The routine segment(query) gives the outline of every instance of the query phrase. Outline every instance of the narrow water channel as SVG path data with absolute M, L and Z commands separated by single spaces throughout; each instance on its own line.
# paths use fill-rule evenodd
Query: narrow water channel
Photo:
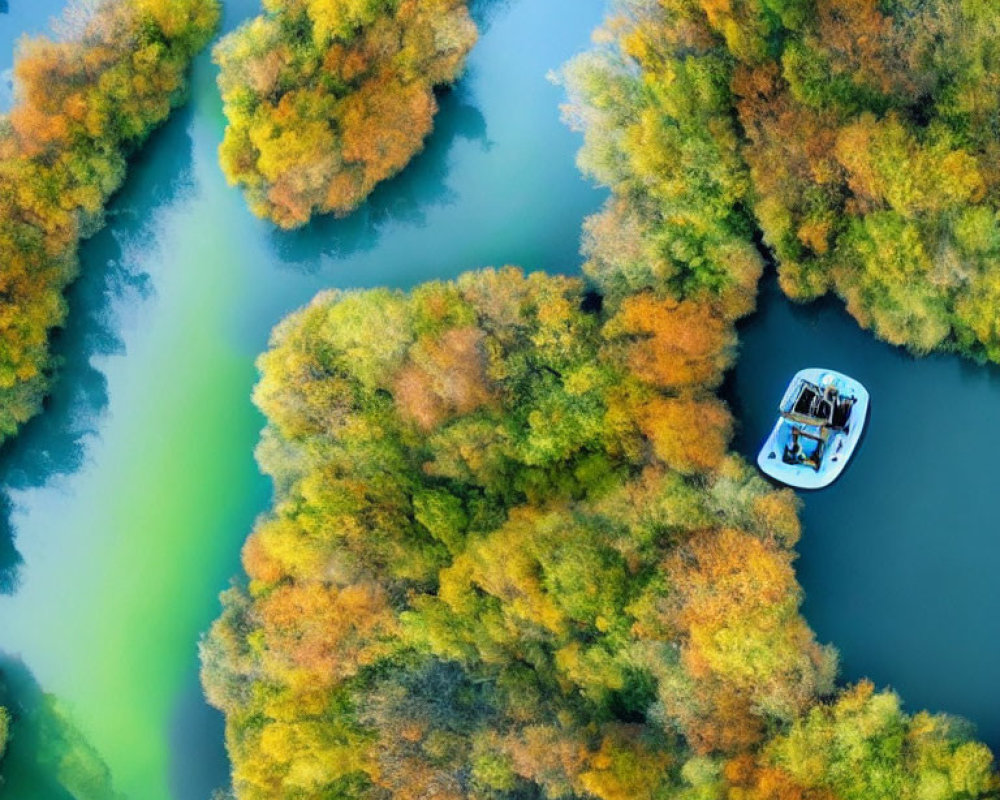
M 580 178 L 573 161 L 580 140 L 559 122 L 560 91 L 545 76 L 584 48 L 605 7 L 602 0 L 482 0 L 474 5 L 484 33 L 460 86 L 443 96 L 435 134 L 414 164 L 347 220 L 325 219 L 296 234 L 281 234 L 249 215 L 239 195 L 226 186 L 215 159 L 224 124 L 208 56 L 196 63 L 191 103 L 158 132 L 132 168 L 127 185 L 110 207 L 108 228 L 83 247 L 84 276 L 71 292 L 71 321 L 57 344 L 67 366 L 47 412 L 0 454 L 0 482 L 7 490 L 0 516 L 0 667 L 13 685 L 10 701 L 23 713 L 5 769 L 8 779 L 0 796 L 36 800 L 110 797 L 109 783 L 128 800 L 203 800 L 227 779 L 220 718 L 202 702 L 197 680 L 196 640 L 218 611 L 216 596 L 238 568 L 238 548 L 257 514 L 268 505 L 270 487 L 258 474 L 251 456 L 262 421 L 249 402 L 256 358 L 276 321 L 326 287 L 411 286 L 481 266 L 511 264 L 557 272 L 577 271 L 580 224 L 603 197 Z M 0 17 L 0 72 L 10 65 L 9 43 L 22 31 L 36 31 L 59 3 L 9 0 Z M 226 2 L 225 28 L 256 12 L 256 0 Z

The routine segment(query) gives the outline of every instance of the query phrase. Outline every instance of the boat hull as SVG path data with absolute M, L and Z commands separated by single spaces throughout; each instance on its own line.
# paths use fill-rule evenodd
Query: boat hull
M 789 395 L 802 380 L 819 385 L 825 382 L 834 384 L 843 396 L 855 396 L 855 401 L 845 431 L 834 432 L 828 440 L 818 469 L 802 464 L 789 464 L 782 460 L 782 453 L 795 425 L 780 416 L 760 451 L 757 460 L 759 468 L 770 477 L 792 487 L 806 489 L 820 489 L 833 483 L 843 472 L 858 446 L 866 423 L 870 402 L 869 392 L 859 382 L 835 370 L 808 368 L 797 373 L 789 384 L 782 402 L 783 407 L 788 400 Z

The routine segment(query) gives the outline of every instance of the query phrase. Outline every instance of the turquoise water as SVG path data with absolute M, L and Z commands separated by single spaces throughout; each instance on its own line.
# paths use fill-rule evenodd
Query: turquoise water
M 872 394 L 870 421 L 861 445 L 842 477 L 830 489 L 802 493 L 804 536 L 799 546 L 798 575 L 806 593 L 804 612 L 821 641 L 834 643 L 842 655 L 842 676 L 850 681 L 864 677 L 899 690 L 909 710 L 927 709 L 963 715 L 976 723 L 981 736 L 1000 753 L 1000 699 L 995 680 L 1000 671 L 1000 639 L 998 635 L 1000 532 L 997 510 L 997 457 L 1000 452 L 1000 370 L 944 355 L 915 359 L 862 331 L 835 300 L 799 307 L 781 297 L 772 280 L 766 283 L 760 301 L 761 310 L 741 327 L 741 356 L 727 391 L 742 426 L 736 445 L 747 457 L 753 459 L 775 420 L 777 405 L 790 377 L 803 366 L 835 368 L 863 382 Z
M 496 0 L 475 6 L 484 33 L 460 85 L 440 98 L 441 112 L 427 149 L 404 174 L 378 191 L 364 208 L 345 221 L 325 219 L 296 234 L 282 234 L 248 214 L 240 196 L 225 185 L 215 159 L 224 124 L 210 60 L 202 56 L 195 69 L 191 103 L 158 132 L 133 166 L 127 185 L 111 205 L 108 228 L 83 247 L 84 278 L 71 291 L 71 322 L 58 341 L 67 365 L 49 409 L 0 455 L 0 481 L 7 491 L 0 523 L 0 665 L 12 686 L 11 701 L 20 714 L 0 796 L 15 798 L 109 797 L 113 791 L 142 800 L 203 800 L 227 779 L 220 717 L 201 701 L 197 677 L 196 639 L 218 612 L 217 594 L 238 570 L 238 550 L 256 515 L 268 507 L 269 487 L 251 458 L 262 421 L 249 402 L 255 357 L 265 347 L 271 326 L 322 288 L 412 284 L 482 266 L 512 263 L 558 272 L 577 271 L 580 221 L 599 206 L 603 195 L 581 180 L 573 163 L 579 141 L 559 120 L 560 89 L 546 80 L 547 73 L 584 48 L 604 9 L 601 0 Z M 8 0 L 0 58 L 7 58 L 12 25 L 30 31 L 42 25 L 35 3 Z M 255 12 L 256 2 L 227 2 L 225 28 Z M 55 742 L 39 752 L 40 737 Z

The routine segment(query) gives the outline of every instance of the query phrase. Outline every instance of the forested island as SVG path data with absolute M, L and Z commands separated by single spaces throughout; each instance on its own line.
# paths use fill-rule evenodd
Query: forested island
M 243 188 L 252 212 L 288 229 L 303 226 L 314 213 L 348 214 L 359 206 L 378 183 L 398 173 L 422 147 L 432 128 L 437 106 L 434 90 L 456 80 L 477 34 L 464 0 L 367 0 L 323 2 L 312 0 L 265 0 L 266 12 L 223 39 L 214 52 L 221 69 L 219 84 L 229 122 L 220 152 L 222 167 L 229 181 Z
M 567 68 L 571 120 L 586 132 L 580 166 L 613 190 L 606 208 L 584 225 L 585 281 L 506 269 L 481 271 L 411 291 L 328 292 L 277 327 L 255 398 L 269 420 L 257 457 L 275 485 L 275 504 L 243 548 L 248 583 L 224 594 L 224 612 L 201 647 L 208 699 L 224 711 L 237 798 L 682 798 L 748 800 L 992 797 L 1000 788 L 991 753 L 955 718 L 902 712 L 898 696 L 866 683 L 837 687 L 835 652 L 818 644 L 799 612 L 801 593 L 792 566 L 799 529 L 794 494 L 773 489 L 727 449 L 733 420 L 715 393 L 738 348 L 733 323 L 752 310 L 767 252 L 757 245 L 758 230 L 776 252 L 785 288 L 803 298 L 836 287 L 862 322 L 917 349 L 946 345 L 988 356 L 990 335 L 964 336 L 958 308 L 982 283 L 944 284 L 907 266 L 898 288 L 936 297 L 952 331 L 929 341 L 903 295 L 850 288 L 877 280 L 860 241 L 866 225 L 909 224 L 926 249 L 949 240 L 948 224 L 989 211 L 989 192 L 957 193 L 935 217 L 898 199 L 916 175 L 929 182 L 967 161 L 935 113 L 957 130 L 963 101 L 989 115 L 988 101 L 968 92 L 979 72 L 944 69 L 948 37 L 923 33 L 949 22 L 982 44 L 986 7 L 941 4 L 802 2 L 728 5 L 690 0 L 624 0 L 603 30 L 602 45 Z M 921 171 L 877 172 L 848 132 L 896 125 Z M 880 107 L 893 82 L 869 67 L 896 56 L 918 28 L 929 86 Z M 777 188 L 800 187 L 809 209 L 831 209 L 828 229 L 768 187 L 774 170 L 799 170 Z M 766 164 L 768 150 L 800 146 L 811 158 L 842 159 L 829 175 L 785 156 Z M 797 65 L 814 76 L 808 99 L 793 77 Z M 991 51 L 968 44 L 966 55 L 988 65 Z M 882 36 L 859 36 L 859 27 L 874 21 Z M 990 278 L 987 248 L 976 276 Z

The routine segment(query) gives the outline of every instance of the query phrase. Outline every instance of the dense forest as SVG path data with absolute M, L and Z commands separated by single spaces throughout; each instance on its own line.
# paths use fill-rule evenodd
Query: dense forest
M 78 273 L 77 244 L 101 228 L 104 204 L 124 179 L 127 159 L 182 98 L 186 71 L 195 53 L 207 43 L 218 21 L 217 0 L 104 0 L 88 15 L 66 17 L 60 40 L 38 39 L 22 42 L 14 67 L 18 101 L 9 114 L 0 118 L 0 294 L 0 441 L 14 434 L 19 426 L 40 410 L 55 364 L 49 348 L 50 331 L 63 323 L 66 313 L 63 291 Z
M 239 797 L 317 796 L 408 797 L 575 795 L 626 798 L 679 788 L 678 730 L 699 753 L 730 752 L 759 740 L 767 725 L 795 720 L 813 696 L 832 690 L 833 656 L 815 643 L 800 616 L 789 548 L 798 532 L 792 493 L 774 491 L 725 451 L 731 418 L 711 394 L 730 358 L 734 338 L 724 320 L 689 325 L 703 309 L 640 293 L 607 315 L 593 306 L 579 280 L 505 270 L 470 273 L 453 284 L 427 283 L 408 296 L 388 291 L 324 295 L 277 330 L 273 350 L 264 357 L 257 401 L 272 421 L 259 453 L 279 492 L 274 516 L 261 524 L 244 551 L 250 593 L 234 589 L 203 653 L 209 698 L 229 713 L 229 739 Z
M 437 111 L 434 88 L 455 81 L 478 34 L 462 0 L 264 0 L 266 12 L 223 39 L 214 52 L 221 69 L 219 82 L 229 122 L 220 151 L 221 164 L 230 182 L 243 188 L 252 211 L 286 228 L 302 226 L 317 212 L 343 215 L 357 208 L 377 184 L 400 171 L 423 146 Z
M 772 488 L 727 448 L 733 421 L 715 391 L 736 354 L 735 320 L 752 310 L 763 263 L 754 234 L 762 203 L 733 87 L 748 79 L 751 58 L 774 59 L 810 14 L 778 2 L 740 4 L 749 19 L 731 20 L 728 4 L 694 0 L 626 0 L 608 22 L 596 50 L 568 67 L 569 117 L 587 132 L 580 165 L 613 191 L 604 210 L 584 225 L 585 281 L 504 268 L 401 291 L 325 293 L 276 328 L 254 398 L 269 420 L 257 456 L 275 484 L 275 505 L 247 541 L 242 557 L 249 580 L 223 595 L 224 612 L 202 644 L 203 680 L 209 700 L 224 711 L 238 798 L 556 798 L 730 800 L 955 800 L 994 796 L 1000 788 L 990 752 L 956 719 L 902 711 L 898 697 L 865 683 L 838 689 L 834 651 L 816 642 L 800 613 L 793 547 L 800 533 L 794 494 Z
M 858 321 L 889 341 L 923 352 L 942 346 L 976 357 L 1000 361 L 1000 225 L 1000 175 L 995 166 L 1000 148 L 1000 53 L 996 48 L 1000 18 L 993 3 L 938 0 L 766 0 L 737 4 L 672 0 L 665 4 L 678 21 L 703 14 L 701 33 L 724 45 L 728 69 L 713 72 L 713 87 L 727 97 L 718 101 L 734 110 L 743 133 L 742 152 L 752 178 L 751 202 L 765 240 L 777 257 L 782 288 L 794 298 L 809 299 L 835 289 Z
M 584 167 L 608 182 L 619 180 L 618 154 L 608 145 L 626 121 L 637 156 L 635 178 L 652 183 L 638 190 L 658 201 L 620 204 L 591 223 L 591 253 L 602 275 L 678 279 L 677 262 L 690 266 L 698 279 L 710 278 L 727 255 L 719 247 L 744 248 L 754 241 L 756 226 L 777 260 L 781 287 L 795 299 L 810 299 L 835 289 L 856 319 L 887 340 L 922 353 L 943 346 L 977 358 L 1000 360 L 1000 324 L 995 310 L 1000 300 L 1000 175 L 995 168 L 1000 120 L 1000 56 L 995 47 L 1000 20 L 992 4 L 921 0 L 763 0 L 739 4 L 669 0 L 661 4 L 673 44 L 695 49 L 698 57 L 677 59 L 671 84 L 685 84 L 687 108 L 674 108 L 670 126 L 655 114 L 653 93 L 618 94 L 635 88 L 598 68 L 588 69 L 580 92 L 595 86 L 604 101 L 597 125 L 585 125 L 593 145 L 584 156 Z M 621 40 L 627 58 L 649 57 L 650 40 L 632 32 Z M 675 164 L 689 166 L 681 182 Z M 650 234 L 642 248 L 636 236 Z
M 1000 361 L 1000 226 L 1000 174 L 995 167 L 1000 146 L 1000 53 L 996 48 L 1000 18 L 992 3 L 939 0 L 829 0 L 814 3 L 784 2 L 779 13 L 714 13 L 710 18 L 738 62 L 732 85 L 739 118 L 748 138 L 744 151 L 752 170 L 757 215 L 767 242 L 777 253 L 782 287 L 795 298 L 812 298 L 832 287 L 845 299 L 850 313 L 887 340 L 923 352 L 943 345 L 977 357 Z

